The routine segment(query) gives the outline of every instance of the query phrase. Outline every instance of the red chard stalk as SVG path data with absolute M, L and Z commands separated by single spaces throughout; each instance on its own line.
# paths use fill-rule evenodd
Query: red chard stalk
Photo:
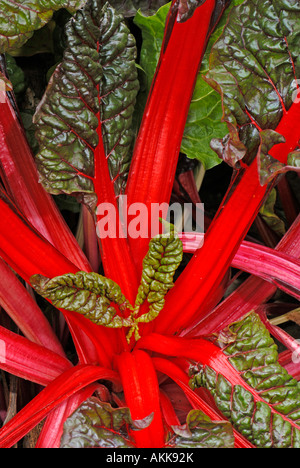
M 129 206 L 137 202 L 146 205 L 149 214 L 154 204 L 169 203 L 184 129 L 191 98 L 195 83 L 195 78 L 203 57 L 209 36 L 211 21 L 216 5 L 215 0 L 208 0 L 198 7 L 191 18 L 183 22 L 178 21 L 177 1 L 173 1 L 167 21 L 164 40 L 160 58 L 150 91 L 139 133 L 135 145 L 126 191 Z M 131 248 L 135 253 L 135 260 L 138 270 L 141 271 L 141 265 L 150 237 L 146 238 L 130 239 Z M 151 225 L 151 219 L 149 216 L 148 222 L 149 230 Z
M 289 68 L 289 74 L 285 76 L 289 86 L 278 85 L 280 89 L 276 88 L 276 83 L 280 83 L 281 67 L 274 70 L 266 63 L 262 73 L 260 65 L 250 59 L 246 52 L 254 53 L 251 33 L 243 43 L 232 48 L 231 42 L 241 29 L 251 32 L 252 28 L 250 18 L 255 17 L 255 4 L 249 6 L 249 14 L 241 25 L 239 11 L 243 6 L 237 7 L 231 15 L 230 20 L 222 35 L 213 48 L 210 60 L 211 67 L 206 80 L 222 95 L 224 118 L 231 133 L 222 141 L 213 141 L 212 145 L 222 158 L 235 167 L 241 164 L 242 168 L 232 182 L 227 194 L 207 232 L 203 247 L 198 250 L 178 281 L 176 287 L 176 299 L 173 289 L 168 296 L 165 309 L 156 322 L 156 331 L 172 333 L 181 330 L 197 315 L 199 321 L 208 312 L 206 305 L 215 294 L 215 290 L 226 272 L 242 240 L 249 229 L 272 186 L 272 179 L 277 174 L 297 166 L 299 154 L 296 150 L 300 136 L 298 124 L 299 119 L 295 121 L 295 116 L 299 116 L 300 102 L 292 100 L 297 89 L 297 77 L 294 63 L 297 56 L 297 49 L 293 42 L 297 33 L 297 15 L 293 16 L 288 32 L 283 24 L 280 37 L 269 38 L 270 47 L 276 48 L 279 40 L 283 46 L 282 59 Z M 250 66 L 257 74 L 257 95 L 252 96 L 252 75 L 248 77 L 237 87 L 237 75 Z M 262 109 L 273 109 L 268 114 L 262 113 Z M 245 166 L 245 161 L 252 160 L 249 166 Z M 265 39 L 265 33 L 263 29 L 260 34 Z M 228 75 L 228 68 L 232 69 L 232 74 Z M 281 14 L 276 11 L 274 6 L 274 15 Z M 241 31 L 241 38 L 245 37 Z M 279 162 L 275 157 L 279 155 Z
M 42 235 L 68 258 L 80 268 L 89 270 L 90 266 L 87 260 L 53 200 L 39 182 L 39 176 L 34 161 L 32 153 L 23 130 L 8 98 L 5 96 L 5 102 L 1 103 L 0 108 L 0 139 L 1 143 L 0 168 L 1 177 L 10 195 L 19 209 L 27 219 Z
M 103 205 L 109 204 L 114 212 L 112 218 L 108 218 L 108 224 L 113 224 L 119 233 L 119 222 L 117 196 L 122 192 L 128 169 L 128 160 L 132 139 L 131 122 L 137 92 L 139 88 L 135 63 L 136 51 L 134 38 L 128 29 L 123 18 L 112 6 L 94 0 L 87 3 L 66 26 L 67 45 L 62 62 L 57 68 L 51 78 L 43 98 L 38 107 L 34 117 L 40 149 L 36 157 L 38 167 L 43 185 L 52 194 L 62 193 L 74 196 L 88 207 L 97 225 L 103 267 L 106 275 L 121 285 L 127 296 L 133 300 L 131 284 L 137 281 L 135 269 L 125 236 L 114 236 L 105 232 L 101 224 L 100 212 Z
M 139 87 L 136 59 L 138 55 L 131 21 L 123 18 L 132 16 L 136 2 L 94 0 L 65 2 L 37 5 L 33 13 L 20 4 L 20 19 L 11 0 L 4 1 L 10 23 L 0 17 L 0 53 L 21 44 L 61 6 L 75 14 L 65 23 L 65 53 L 50 79 L 33 118 L 39 147 L 35 160 L 5 91 L 12 88 L 7 78 L 0 80 L 0 218 L 0 304 L 24 336 L 0 326 L 0 369 L 37 384 L 35 396 L 16 413 L 0 430 L 0 448 L 12 447 L 41 422 L 45 421 L 36 447 L 43 448 L 271 448 L 300 447 L 300 398 L 297 341 L 269 322 L 268 314 L 290 310 L 300 297 L 299 217 L 288 216 L 288 223 L 296 219 L 275 248 L 253 242 L 250 229 L 269 194 L 286 171 L 299 170 L 300 113 L 299 84 L 299 4 L 293 0 L 250 0 L 229 2 L 225 0 L 175 0 L 171 2 L 159 59 L 135 142 L 134 135 L 139 118 L 134 113 Z M 214 136 L 207 152 L 229 164 L 233 170 L 227 190 L 205 234 L 177 231 L 176 226 L 157 216 L 157 233 L 152 231 L 152 209 L 155 204 L 169 204 L 174 185 L 177 199 L 200 201 L 193 172 L 179 178 L 183 185 L 174 183 L 178 162 L 186 127 L 205 136 Z M 83 228 L 88 261 L 66 225 L 50 194 L 73 196 L 83 205 Z M 47 304 L 69 328 L 73 344 L 61 343 L 45 314 Z M 209 101 L 196 97 L 202 103 L 193 130 L 189 126 L 188 114 L 193 91 L 201 89 L 200 77 Z M 135 207 L 145 207 L 148 216 L 141 220 L 144 238 L 129 234 Z M 211 33 L 216 32 L 204 81 L 198 74 Z M 220 126 L 228 127 L 228 134 L 211 133 L 218 104 L 224 115 Z M 242 270 L 250 276 L 229 295 L 229 291 Z M 140 2 L 141 12 L 154 13 L 152 8 L 165 2 Z M 272 334 L 287 348 L 280 355 Z M 10 407 L 0 400 L 0 415 L 9 413 Z M 151 24 L 161 20 L 161 9 L 151 17 Z M 130 213 L 123 213 L 123 195 Z M 127 228 L 121 216 L 128 214 Z M 277 290 L 276 302 L 268 302 Z M 202 150 L 186 157 L 199 157 Z M 232 267 L 238 270 L 230 280 Z M 293 321 L 300 319 L 294 309 Z

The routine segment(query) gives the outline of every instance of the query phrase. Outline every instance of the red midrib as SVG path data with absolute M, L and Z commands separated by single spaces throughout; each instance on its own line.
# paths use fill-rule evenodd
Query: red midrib
M 137 448 L 156 448 L 163 447 L 165 442 L 165 436 L 160 405 L 158 379 L 151 358 L 145 351 L 140 350 L 136 350 L 130 353 L 126 352 L 122 353 L 117 359 L 117 363 L 124 391 L 126 403 L 130 410 L 132 419 L 135 420 L 143 419 L 149 416 L 153 413 L 153 419 L 149 426 L 144 429 L 137 431 L 132 431 L 131 435 L 134 437 Z
M 163 336 L 155 333 L 142 338 L 137 344 L 137 348 L 146 350 L 169 356 L 179 356 L 212 368 L 216 373 L 221 375 L 233 386 L 239 385 L 252 394 L 255 404 L 262 402 L 270 406 L 273 414 L 277 414 L 286 422 L 298 430 L 299 426 L 295 422 L 276 410 L 273 405 L 269 405 L 240 375 L 229 362 L 230 356 L 227 357 L 222 350 L 212 343 L 202 338 L 190 339 Z
M 211 16 L 215 6 L 215 0 L 207 0 L 204 4 L 198 7 L 191 18 L 184 23 L 178 23 L 176 19 L 165 49 L 163 49 L 149 96 L 139 134 L 135 146 L 126 191 L 128 198 L 128 207 L 137 202 L 146 205 L 150 217 L 151 207 L 153 203 L 169 202 L 171 194 L 184 128 L 197 73 L 206 45 L 208 32 Z M 135 261 L 139 273 L 142 267 L 142 260 L 147 251 L 150 235 L 149 231 L 149 239 L 130 239 L 130 245 L 135 254 Z

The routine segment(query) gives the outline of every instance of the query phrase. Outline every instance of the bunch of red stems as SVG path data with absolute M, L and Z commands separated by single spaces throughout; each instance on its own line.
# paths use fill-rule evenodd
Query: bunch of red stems
M 124 392 L 124 404 L 130 408 L 132 419 L 142 419 L 153 413 L 153 420 L 147 428 L 131 433 L 137 447 L 163 447 L 166 442 L 165 427 L 180 423 L 169 397 L 160 387 L 161 379 L 167 376 L 183 390 L 192 408 L 202 409 L 215 421 L 223 417 L 209 405 L 202 394 L 189 388 L 187 371 L 190 360 L 211 366 L 233 383 L 245 384 L 224 357 L 221 350 L 200 336 L 217 330 L 267 301 L 274 293 L 277 284 L 264 281 L 279 257 L 278 285 L 287 261 L 299 268 L 299 217 L 275 250 L 275 260 L 271 249 L 261 248 L 266 271 L 257 273 L 260 265 L 253 266 L 253 276 L 226 300 L 217 305 L 222 297 L 228 271 L 232 263 L 243 268 L 243 260 L 251 255 L 251 246 L 242 242 L 273 184 L 260 185 L 256 160 L 249 166 L 243 165 L 232 181 L 223 202 L 205 235 L 204 245 L 196 251 L 188 241 L 188 235 L 183 237 L 184 250 L 195 253 L 166 298 L 165 307 L 154 321 L 140 328 L 141 340 L 127 344 L 124 329 L 110 329 L 96 325 L 75 312 L 60 311 L 71 333 L 79 357 L 76 366 L 67 359 L 63 347 L 31 295 L 30 288 L 24 286 L 11 269 L 26 283 L 30 284 L 30 277 L 38 273 L 51 278 L 62 274 L 94 270 L 78 245 L 52 199 L 38 182 L 38 176 L 28 144 L 8 98 L 0 107 L 1 177 L 2 181 L 0 203 L 1 222 L 0 227 L 0 262 L 1 278 L 0 293 L 2 304 L 23 333 L 23 337 L 1 326 L 1 369 L 46 387 L 1 429 L 0 447 L 10 447 L 47 416 L 36 447 L 59 447 L 63 422 L 83 401 L 101 387 L 97 380 L 108 380 Z M 215 0 L 206 0 L 185 23 L 167 20 L 165 39 L 134 150 L 126 191 L 129 205 L 138 201 L 150 208 L 152 203 L 170 202 L 181 142 L 196 76 L 207 44 L 210 23 L 215 7 Z M 134 304 L 141 273 L 143 256 L 147 253 L 149 239 L 129 239 L 125 237 L 100 239 L 101 259 L 105 275 L 119 284 L 125 296 Z M 300 104 L 296 101 L 284 115 L 277 129 L 286 139 L 286 143 L 278 145 L 271 151 L 271 155 L 286 165 L 288 153 L 297 147 L 300 136 Z M 95 152 L 94 184 L 99 203 L 117 203 L 109 173 L 101 135 L 101 119 L 99 114 L 99 144 Z M 236 447 L 252 447 L 243 437 L 235 433 Z M 95 227 L 92 222 L 89 226 L 91 234 Z M 296 277 L 285 281 L 292 285 Z

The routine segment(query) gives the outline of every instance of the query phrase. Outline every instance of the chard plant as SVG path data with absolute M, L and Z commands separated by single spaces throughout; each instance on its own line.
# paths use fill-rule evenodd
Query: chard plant
M 2 370 L 0 447 L 12 447 L 35 430 L 37 434 L 35 448 L 77 447 L 134 448 L 186 447 L 241 448 L 300 448 L 299 341 L 278 325 L 282 319 L 299 323 L 300 269 L 300 221 L 287 176 L 299 170 L 300 110 L 299 98 L 300 76 L 299 47 L 300 6 L 298 0 L 203 0 L 143 1 L 94 0 L 38 2 L 0 0 L 1 93 L 0 98 L 0 271 L 0 304 L 3 309 L 0 331 L 0 366 Z M 64 49 L 32 118 L 36 136 L 31 143 L 17 103 L 17 69 L 14 61 L 42 31 L 47 32 L 62 7 L 68 16 L 64 29 Z M 230 165 L 232 176 L 214 217 L 205 212 L 205 233 L 182 231 L 163 218 L 154 236 L 148 222 L 142 235 L 128 236 L 129 226 L 138 225 L 135 208 L 142 205 L 149 214 L 154 204 L 170 203 L 172 198 L 192 200 L 195 208 L 200 200 L 196 168 L 207 173 L 222 161 Z M 55 197 L 75 200 L 81 211 L 82 244 L 65 219 Z M 23 398 L 3 400 L 7 375 L 36 383 L 34 394 Z M 274 212 L 274 194 L 280 194 L 281 219 Z M 129 209 L 125 225 L 121 200 L 125 195 Z M 255 224 L 262 241 L 253 240 L 250 228 Z M 178 172 L 183 157 L 193 165 Z M 238 286 L 235 282 L 238 272 L 245 272 Z M 45 313 L 55 310 L 56 321 Z M 69 333 L 75 350 L 70 353 Z

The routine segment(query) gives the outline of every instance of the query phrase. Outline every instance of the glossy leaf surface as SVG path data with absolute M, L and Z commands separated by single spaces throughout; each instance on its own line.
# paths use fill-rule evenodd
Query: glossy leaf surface
M 179 448 L 234 448 L 234 438 L 232 428 L 229 422 L 222 421 L 220 422 L 211 421 L 209 417 L 199 410 L 192 410 L 188 415 L 186 424 L 182 426 L 173 426 L 172 428 L 176 434 L 171 440 L 170 445 Z
M 140 10 L 143 14 L 148 15 L 154 14 L 157 10 L 157 9 L 163 5 L 168 2 L 165 0 L 111 0 L 110 4 L 125 16 L 123 17 L 129 17 L 133 16 Z
M 261 161 L 269 157 L 268 153 L 272 146 L 284 141 L 275 131 L 283 117 L 292 105 L 298 85 L 297 80 L 300 75 L 298 47 L 299 41 L 299 17 L 300 9 L 299 2 L 292 0 L 279 0 L 275 2 L 269 1 L 248 0 L 232 10 L 227 24 L 222 35 L 213 48 L 210 58 L 210 70 L 206 78 L 209 84 L 221 94 L 223 101 L 223 119 L 228 125 L 230 133 L 223 141 L 214 140 L 212 146 L 223 159 L 233 166 L 247 154 L 247 162 L 255 157 L 259 148 L 263 147 L 260 156 Z M 263 183 L 266 183 L 266 174 L 263 174 Z
M 143 268 L 141 280 L 135 304 L 135 309 L 139 308 L 146 299 L 149 304 L 149 314 L 139 317 L 139 321 L 149 321 L 156 317 L 163 308 L 165 300 L 165 296 L 169 290 L 174 286 L 173 278 L 176 271 L 182 260 L 183 252 L 182 243 L 177 234 L 173 225 L 170 225 L 170 231 L 155 237 L 150 241 L 148 252 L 143 261 Z
M 282 237 L 285 233 L 285 226 L 284 222 L 278 215 L 275 210 L 276 197 L 277 195 L 276 189 L 273 189 L 270 193 L 267 199 L 261 209 L 260 214 L 268 226 Z
M 85 0 L 51 0 L 46 2 L 39 0 L 25 0 L 17 2 L 9 0 L 0 0 L 0 53 L 15 49 L 20 47 L 32 36 L 34 31 L 41 28 L 51 19 L 54 12 L 61 8 L 66 8 L 73 11 L 79 8 L 84 4 Z
M 226 417 L 230 419 L 235 428 L 258 447 L 265 448 L 275 447 L 279 448 L 300 447 L 300 417 L 299 394 L 300 390 L 298 382 L 290 376 L 284 368 L 279 365 L 277 347 L 269 333 L 256 314 L 252 313 L 242 320 L 233 324 L 219 336 L 223 351 L 231 364 L 239 373 L 245 382 L 253 392 L 239 384 L 233 384 L 219 372 L 208 366 L 203 367 L 200 371 L 195 373 L 190 384 L 194 387 L 203 386 L 211 392 L 218 407 Z
M 35 275 L 31 277 L 31 283 L 39 294 L 49 299 L 58 308 L 74 311 L 82 314 L 93 322 L 101 325 L 117 327 L 123 327 L 124 321 L 117 314 L 117 310 L 110 304 L 113 303 L 119 306 L 120 310 L 124 310 L 129 305 L 119 286 L 111 280 L 95 273 L 79 272 L 75 274 L 68 274 L 50 279 L 44 277 L 40 275 Z
M 68 418 L 64 425 L 64 430 L 61 442 L 60 448 L 133 448 L 134 446 L 132 439 L 128 434 L 128 427 L 138 430 L 148 426 L 152 418 L 146 418 L 142 421 L 132 421 L 128 407 L 118 408 L 114 408 L 109 404 L 101 401 L 94 397 L 90 397 Z
M 104 151 L 107 159 L 111 177 L 115 182 L 116 192 L 122 187 L 128 168 L 132 136 L 131 131 L 131 121 L 138 85 L 135 64 L 136 49 L 134 40 L 121 16 L 108 3 L 102 8 L 101 1 L 90 0 L 66 26 L 67 45 L 62 62 L 55 71 L 34 117 L 40 149 L 36 160 L 45 189 L 54 194 L 64 193 L 73 194 L 93 208 L 97 199 L 95 193 L 95 180 L 101 176 L 97 173 L 101 168 L 96 168 L 98 161 L 95 152 Z

